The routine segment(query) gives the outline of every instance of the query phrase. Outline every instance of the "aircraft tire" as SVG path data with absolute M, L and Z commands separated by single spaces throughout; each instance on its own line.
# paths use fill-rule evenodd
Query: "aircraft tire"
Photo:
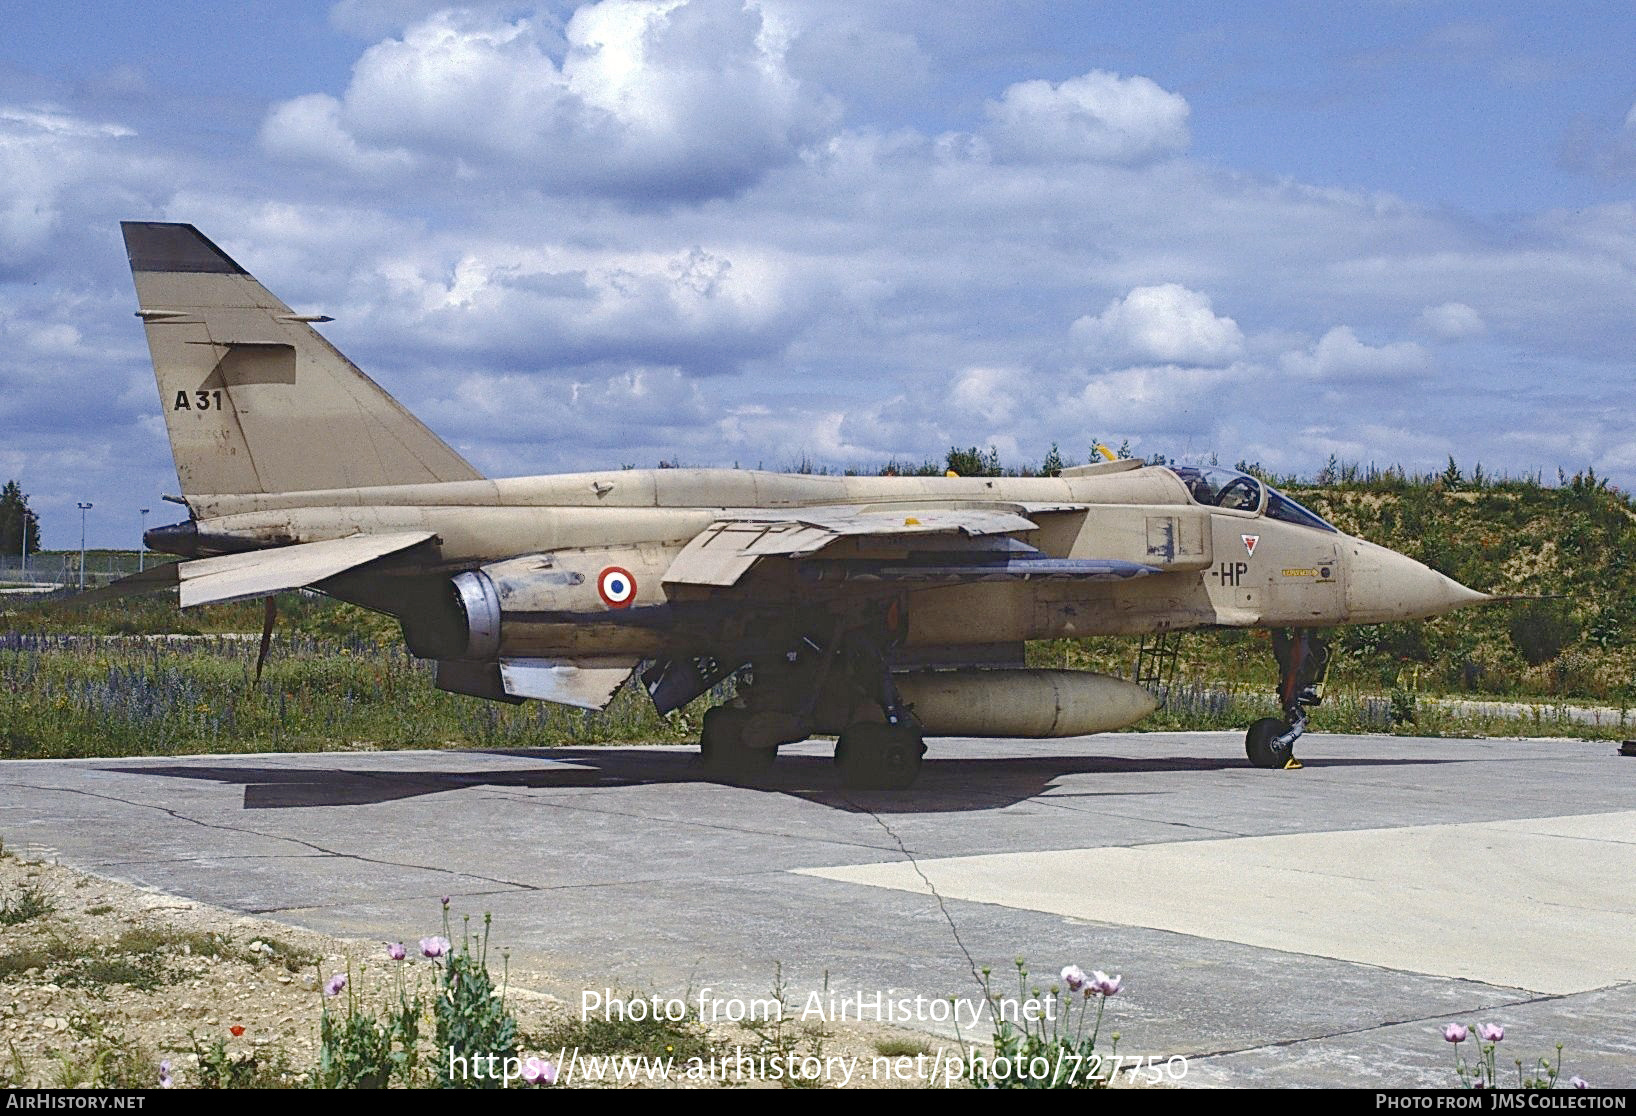
M 743 729 L 749 717 L 748 711 L 726 706 L 709 709 L 704 715 L 701 736 L 701 758 L 706 770 L 714 774 L 731 777 L 759 774 L 768 770 L 776 758 L 777 749 L 748 747 L 743 743 Z
M 848 789 L 867 790 L 904 790 L 909 788 L 918 776 L 926 749 L 921 733 L 907 726 L 893 726 L 870 722 L 861 722 L 848 727 L 840 734 L 835 755 L 842 785 Z
M 1246 735 L 1246 754 L 1254 767 L 1266 769 L 1283 769 L 1293 756 L 1293 744 L 1279 746 L 1275 744 L 1276 739 L 1289 730 L 1289 726 L 1279 718 L 1267 717 L 1254 722 L 1249 728 Z

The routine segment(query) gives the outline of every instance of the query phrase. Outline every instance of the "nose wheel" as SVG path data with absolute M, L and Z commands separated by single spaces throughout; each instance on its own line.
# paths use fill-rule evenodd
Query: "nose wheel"
M 1272 632 L 1274 653 L 1280 668 L 1279 696 L 1285 718 L 1267 717 L 1254 722 L 1247 731 L 1245 744 L 1247 756 L 1254 767 L 1268 769 L 1298 769 L 1303 766 L 1294 755 L 1294 744 L 1305 732 L 1308 722 L 1306 709 L 1321 704 L 1321 685 L 1327 670 L 1329 651 L 1327 642 L 1308 629 L 1282 630 Z
M 1293 755 L 1294 742 L 1304 730 L 1305 718 L 1301 717 L 1298 728 L 1277 717 L 1267 717 L 1252 723 L 1246 735 L 1246 753 L 1253 767 L 1267 769 L 1298 769 L 1303 766 Z

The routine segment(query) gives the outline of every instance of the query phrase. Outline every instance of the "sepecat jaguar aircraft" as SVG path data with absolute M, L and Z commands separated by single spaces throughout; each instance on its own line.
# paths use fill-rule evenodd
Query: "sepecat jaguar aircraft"
M 1157 698 L 1132 681 L 1081 671 L 1026 669 L 1024 641 L 1061 637 L 1170 632 L 1215 625 L 1273 630 L 1283 716 L 1249 726 L 1246 752 L 1257 767 L 1298 766 L 1292 753 L 1324 673 L 1323 628 L 1428 617 L 1490 598 L 1398 553 L 1348 535 L 1254 477 L 1231 470 L 1106 460 L 1034 478 L 785 475 L 758 471 L 678 468 L 486 479 L 312 328 L 328 318 L 295 313 L 190 224 L 126 222 L 123 230 L 188 519 L 147 532 L 147 546 L 183 559 L 119 584 L 122 592 L 175 585 L 183 606 L 267 597 L 266 653 L 275 593 L 304 587 L 396 617 L 412 654 L 433 661 L 440 689 L 498 701 L 542 700 L 601 709 L 635 670 L 659 711 L 675 710 L 734 676 L 735 697 L 704 715 L 701 748 L 708 769 L 733 776 L 772 764 L 780 745 L 834 733 L 841 780 L 851 787 L 901 789 L 915 780 L 929 736 L 1061 737 L 1122 728 L 1153 711 Z

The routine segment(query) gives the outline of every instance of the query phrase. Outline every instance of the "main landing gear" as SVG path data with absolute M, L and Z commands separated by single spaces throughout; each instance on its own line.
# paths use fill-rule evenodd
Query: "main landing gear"
M 860 790 L 903 790 L 917 778 L 926 749 L 920 725 L 900 697 L 889 667 L 889 652 L 903 631 L 900 610 L 889 606 L 863 623 L 839 626 L 823 644 L 807 635 L 789 651 L 752 660 L 750 677 L 733 703 L 713 709 L 704 716 L 700 755 L 707 770 L 722 777 L 753 777 L 770 769 L 780 745 L 803 740 L 819 732 L 838 732 L 835 760 L 843 787 Z
M 1310 629 L 1279 629 L 1272 632 L 1273 649 L 1280 669 L 1279 695 L 1284 715 L 1283 719 L 1272 717 L 1260 719 L 1250 726 L 1246 735 L 1246 752 L 1251 763 L 1257 768 L 1299 769 L 1302 765 L 1293 752 L 1294 742 L 1305 732 L 1308 720 L 1306 709 L 1321 703 L 1320 688 L 1326 672 L 1329 658 L 1329 644 Z
M 904 705 L 891 674 L 887 654 L 906 628 L 897 605 L 889 607 L 878 625 L 850 630 L 840 643 L 846 687 L 863 700 L 861 708 L 853 701 L 838 737 L 835 759 L 843 788 L 864 790 L 905 790 L 918 776 L 926 749 L 920 725 L 909 708 Z M 859 713 L 872 713 L 878 707 L 883 719 L 880 723 Z
M 834 759 L 844 788 L 865 790 L 904 790 L 909 788 L 918 776 L 926 749 L 922 735 L 917 726 L 907 723 L 893 725 L 859 721 L 843 730 L 839 737 Z
M 757 746 L 747 742 L 746 730 L 753 716 L 749 710 L 728 705 L 710 709 L 704 714 L 701 735 L 701 760 L 708 771 L 725 776 L 750 776 L 762 773 L 771 767 L 777 755 L 777 743 Z

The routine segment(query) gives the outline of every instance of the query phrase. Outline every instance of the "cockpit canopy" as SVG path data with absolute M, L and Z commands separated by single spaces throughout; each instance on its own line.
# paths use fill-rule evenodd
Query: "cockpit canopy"
M 1338 531 L 1319 516 L 1295 501 L 1247 474 L 1231 469 L 1215 466 L 1187 466 L 1176 465 L 1168 467 L 1188 489 L 1194 501 L 1202 505 L 1262 514 L 1281 521 L 1331 532 Z

